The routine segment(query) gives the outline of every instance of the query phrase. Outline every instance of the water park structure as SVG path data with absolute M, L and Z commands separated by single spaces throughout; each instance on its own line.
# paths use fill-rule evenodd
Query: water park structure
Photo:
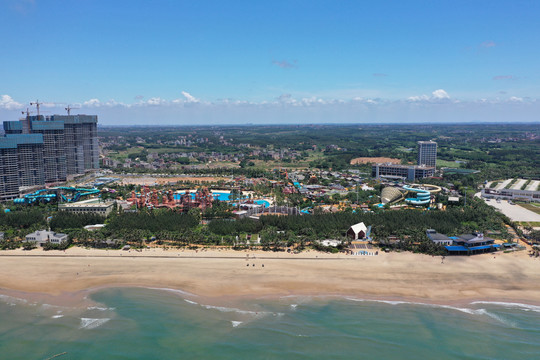
M 392 204 L 404 200 L 407 204 L 416 206 L 419 205 L 426 205 L 431 203 L 431 195 L 439 193 L 442 189 L 438 186 L 427 184 L 412 184 L 402 186 L 401 188 L 388 186 L 384 188 L 381 193 L 381 200 L 383 204 Z
M 175 196 L 175 194 L 172 190 L 164 191 L 160 191 L 156 189 L 150 190 L 149 186 L 143 186 L 143 187 L 140 193 L 132 192 L 131 196 L 127 201 L 139 208 L 162 208 L 177 209 L 183 212 L 187 212 L 190 208 L 197 208 L 204 210 L 207 208 L 211 208 L 214 198 L 211 192 L 205 187 L 199 189 L 192 194 L 189 190 L 180 194 L 180 196 Z
M 30 205 L 31 204 L 55 202 L 66 202 L 70 203 L 79 201 L 83 197 L 100 194 L 100 190 L 93 188 L 91 189 L 87 188 L 65 187 L 59 186 L 61 187 L 56 187 L 41 189 L 25 195 L 21 198 L 14 199 L 14 204 Z
M 434 185 L 424 184 L 414 184 L 410 185 L 404 185 L 403 189 L 411 193 L 416 195 L 416 197 L 411 197 L 405 198 L 405 202 L 411 205 L 425 205 L 431 203 L 431 195 L 437 193 L 441 191 L 440 187 Z

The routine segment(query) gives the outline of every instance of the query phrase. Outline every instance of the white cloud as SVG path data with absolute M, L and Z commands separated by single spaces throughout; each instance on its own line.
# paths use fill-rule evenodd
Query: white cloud
M 83 103 L 82 105 L 85 107 L 97 107 L 101 106 L 101 103 L 99 99 L 94 98 L 84 102 Z
M 154 106 L 166 104 L 167 102 L 166 100 L 162 99 L 159 97 L 153 97 L 146 101 L 146 104 Z
M 13 110 L 22 109 L 23 107 L 24 106 L 20 103 L 13 100 L 11 96 L 7 95 L 1 95 L 0 98 L 0 108 L 8 110 Z
M 184 91 L 182 91 L 181 94 L 185 97 L 186 101 L 186 102 L 191 103 L 199 103 L 200 101 L 200 100 L 196 98 L 189 93 Z
M 433 98 L 438 99 L 449 99 L 450 97 L 446 91 L 442 89 L 438 89 L 438 90 L 433 91 L 432 96 Z
M 438 89 L 434 91 L 433 91 L 431 95 L 432 96 L 424 95 L 413 96 L 406 98 L 410 102 L 427 102 L 431 103 L 445 101 L 449 100 L 450 98 L 449 94 L 444 90 L 442 89 Z
M 243 99 L 226 98 L 209 101 L 198 99 L 184 91 L 179 99 L 173 100 L 149 96 L 146 100 L 136 99 L 131 103 L 124 103 L 113 100 L 105 101 L 93 98 L 78 104 L 73 101 L 73 106 L 78 107 L 89 113 L 98 115 L 102 124 L 152 124 L 154 120 L 148 119 L 159 119 L 160 124 L 181 124 L 193 122 L 204 124 L 234 124 L 250 122 L 258 123 L 341 122 L 392 122 L 445 121 L 449 122 L 470 121 L 481 121 L 486 118 L 495 121 L 534 121 L 540 109 L 540 100 L 535 98 L 511 96 L 510 95 L 472 99 L 453 99 L 444 89 L 438 89 L 430 93 L 395 99 L 376 97 L 361 97 L 356 94 L 344 97 L 297 95 L 285 93 L 273 99 L 256 101 Z M 7 95 L 0 95 L 0 115 L 13 118 L 15 111 L 19 114 L 24 105 Z M 54 110 L 64 114 L 62 106 Z
M 419 96 L 412 96 L 406 99 L 412 102 L 427 101 L 429 100 L 429 97 L 426 95 L 423 95 Z

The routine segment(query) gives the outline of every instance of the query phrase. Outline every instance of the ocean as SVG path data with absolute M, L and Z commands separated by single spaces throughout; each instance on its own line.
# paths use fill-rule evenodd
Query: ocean
M 275 299 L 221 300 L 219 304 L 177 290 L 133 288 L 109 288 L 92 293 L 89 297 L 92 302 L 77 306 L 54 306 L 0 294 L 0 359 L 47 359 L 57 355 L 54 359 L 346 359 L 540 359 L 540 306 L 515 303 L 475 302 L 460 306 L 436 305 L 396 301 L 376 301 L 342 297 L 284 297 Z

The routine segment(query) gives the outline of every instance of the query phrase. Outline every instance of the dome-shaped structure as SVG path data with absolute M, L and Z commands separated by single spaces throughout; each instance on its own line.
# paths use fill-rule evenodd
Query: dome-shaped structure
M 403 198 L 403 194 L 398 188 L 394 187 L 384 187 L 381 193 L 381 201 L 383 204 L 392 203 L 397 201 Z

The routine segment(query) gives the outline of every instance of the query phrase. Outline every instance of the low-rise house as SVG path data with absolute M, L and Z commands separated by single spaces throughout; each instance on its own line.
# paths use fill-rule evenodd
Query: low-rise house
M 33 242 L 37 246 L 43 247 L 46 243 L 49 243 L 58 245 L 66 243 L 69 239 L 67 234 L 60 233 L 56 233 L 51 231 L 43 230 L 38 231 L 34 232 L 27 235 L 24 241 L 27 242 Z

